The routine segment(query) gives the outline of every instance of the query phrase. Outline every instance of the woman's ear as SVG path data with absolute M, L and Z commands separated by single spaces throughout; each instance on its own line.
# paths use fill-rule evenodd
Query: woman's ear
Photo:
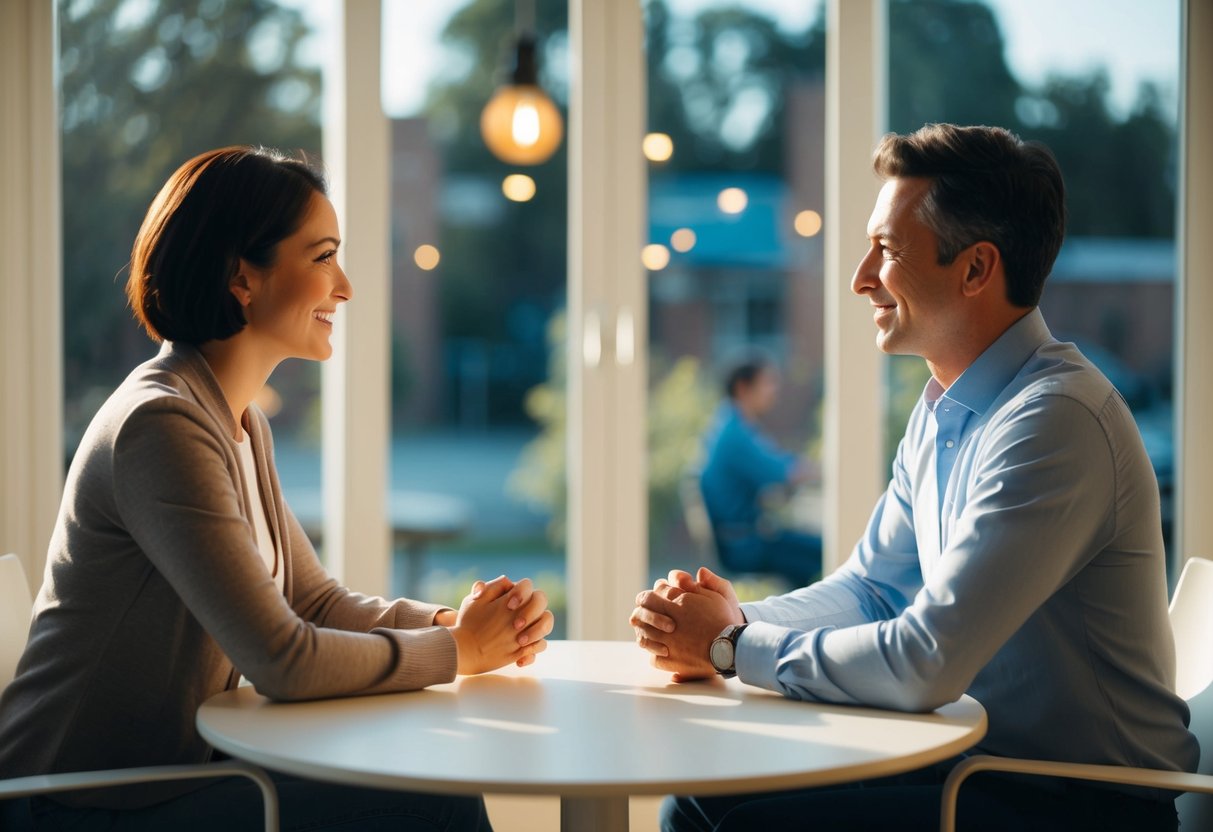
M 246 308 L 252 303 L 254 290 L 250 276 L 253 272 L 251 265 L 242 258 L 238 260 L 238 272 L 229 280 L 229 290 L 237 300 L 242 308 Z

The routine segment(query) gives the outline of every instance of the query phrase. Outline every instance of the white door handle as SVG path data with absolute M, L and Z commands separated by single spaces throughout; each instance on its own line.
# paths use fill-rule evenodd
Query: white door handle
M 585 313 L 582 343 L 583 363 L 588 368 L 595 368 L 600 364 L 602 355 L 602 334 L 601 315 L 596 311 L 591 310 Z

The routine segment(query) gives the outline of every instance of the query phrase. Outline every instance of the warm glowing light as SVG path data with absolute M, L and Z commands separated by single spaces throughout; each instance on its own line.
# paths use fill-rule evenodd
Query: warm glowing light
M 686 252 L 691 250 L 697 242 L 697 237 L 694 231 L 686 227 L 675 230 L 671 236 L 671 247 L 678 252 Z
M 563 135 L 563 123 L 558 109 L 540 87 L 532 85 L 507 85 L 498 89 L 481 113 L 481 133 L 488 148 L 497 157 L 508 164 L 525 165 L 539 164 L 550 158 L 559 146 Z
M 668 264 L 670 259 L 669 249 L 665 246 L 660 244 L 649 244 L 644 247 L 641 254 L 641 259 L 644 266 L 651 271 L 658 271 L 665 268 Z
M 663 133 L 649 133 L 644 137 L 642 146 L 645 157 L 649 160 L 655 162 L 665 162 L 671 158 L 674 148 L 671 137 Z
M 502 184 L 503 194 L 512 201 L 519 202 L 526 202 L 534 197 L 536 190 L 536 184 L 531 177 L 524 174 L 511 174 L 504 178 Z
M 512 121 L 512 136 L 515 143 L 520 146 L 529 148 L 537 142 L 540 137 L 540 125 L 538 112 L 531 101 L 520 101 L 514 110 Z
M 743 189 L 735 187 L 731 187 L 723 190 L 718 194 L 717 201 L 718 206 L 721 211 L 727 214 L 738 214 L 746 209 L 748 202 L 748 196 Z
M 417 247 L 414 253 L 414 260 L 417 266 L 421 269 L 427 271 L 433 270 L 439 264 L 441 257 L 439 250 L 434 246 L 430 244 L 424 244 Z
M 794 220 L 794 227 L 797 233 L 804 237 L 813 237 L 821 231 L 823 222 L 820 214 L 813 210 L 803 210 L 798 213 Z

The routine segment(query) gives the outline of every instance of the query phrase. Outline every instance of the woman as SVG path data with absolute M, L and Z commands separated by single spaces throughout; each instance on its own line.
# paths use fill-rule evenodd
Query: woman
M 232 147 L 201 154 L 176 171 L 152 203 L 134 244 L 127 293 L 137 319 L 162 347 L 157 357 L 135 369 L 95 416 L 72 463 L 25 654 L 0 703 L 0 776 L 206 761 L 212 753 L 193 727 L 195 710 L 207 698 L 238 683 L 241 674 L 269 697 L 286 700 L 404 691 L 535 659 L 553 625 L 545 596 L 527 581 L 477 582 L 459 611 L 404 599 L 391 602 L 350 592 L 328 576 L 283 498 L 274 466 L 269 425 L 252 400 L 284 358 L 328 359 L 333 314 L 354 292 L 336 259 L 341 234 L 322 179 L 304 163 L 261 149 Z M 192 784 L 169 784 L 73 794 L 67 799 L 30 801 L 36 829 L 257 828 L 259 797 L 244 781 Z M 284 829 L 488 829 L 481 800 L 371 791 L 277 777 Z

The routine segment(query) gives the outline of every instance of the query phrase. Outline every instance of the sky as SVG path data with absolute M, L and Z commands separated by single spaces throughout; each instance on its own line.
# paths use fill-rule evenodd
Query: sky
M 1140 79 L 1157 80 L 1169 101 L 1174 101 L 1178 62 L 1179 0 L 985 0 L 998 12 L 1007 45 L 1007 61 L 1020 80 L 1031 85 L 1040 84 L 1051 71 L 1070 75 L 1104 65 L 1110 76 L 1113 107 L 1118 115 L 1127 115 L 1135 99 Z M 391 116 L 415 115 L 423 104 L 427 80 L 448 61 L 438 36 L 450 15 L 468 0 L 384 0 L 384 107 Z M 743 0 L 749 9 L 767 13 L 789 31 L 801 30 L 814 20 L 822 3 L 803 0 Z M 666 0 L 673 13 L 689 16 L 705 7 L 737 5 L 736 0 Z

